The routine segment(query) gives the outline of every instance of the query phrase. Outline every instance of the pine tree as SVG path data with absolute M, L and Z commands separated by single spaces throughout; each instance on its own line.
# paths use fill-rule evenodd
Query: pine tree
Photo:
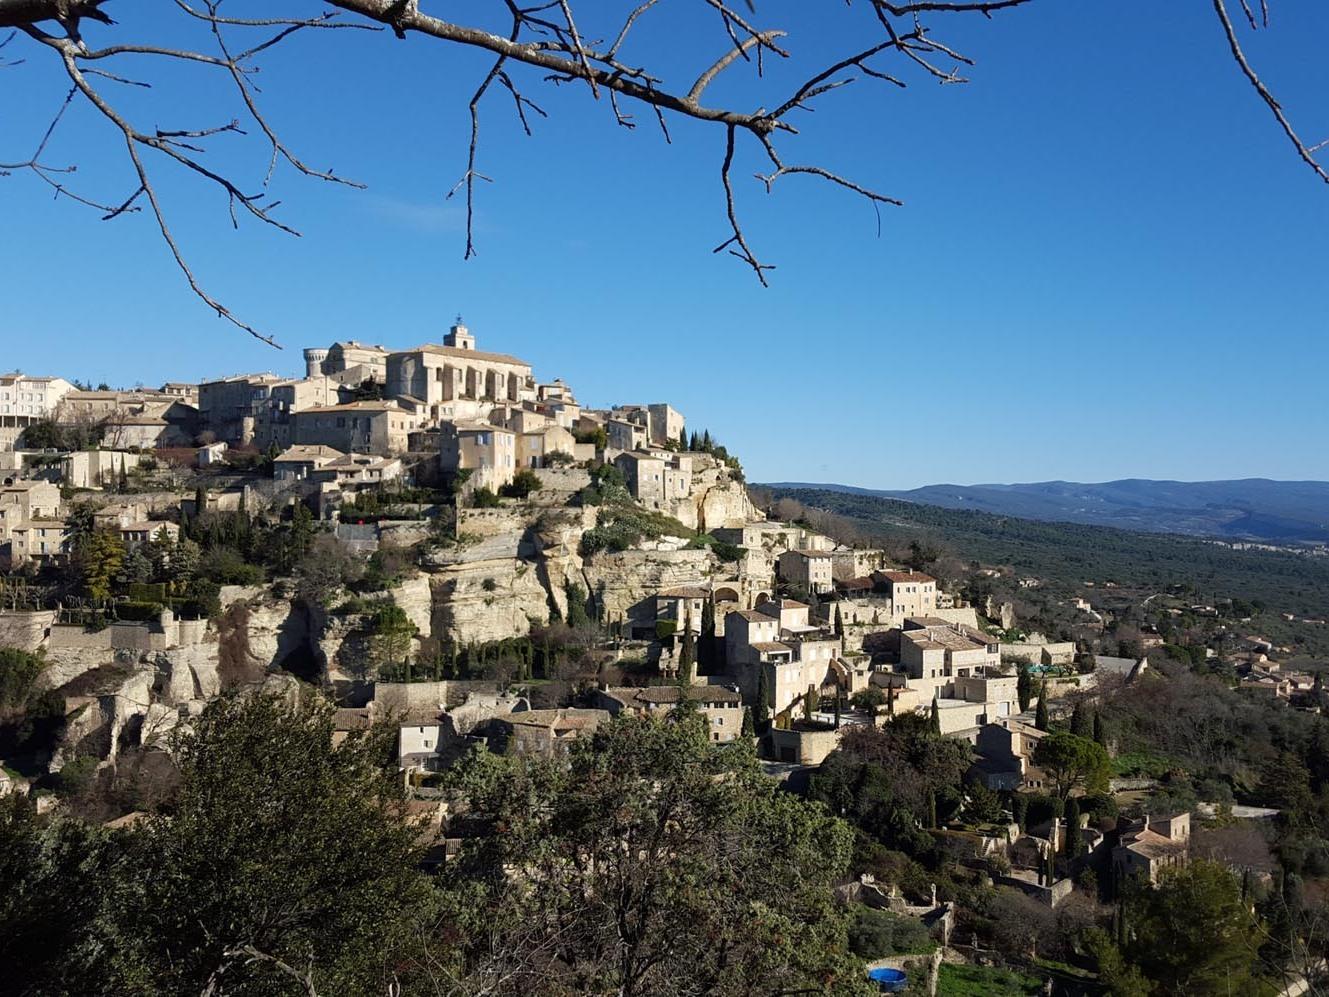
M 1049 722 L 1047 702 L 1047 683 L 1045 679 L 1041 684 L 1039 692 L 1035 721 L 1035 726 L 1039 731 L 1049 731 Z
M 759 666 L 759 674 L 756 699 L 753 705 L 753 716 L 754 728 L 757 734 L 764 735 L 770 726 L 768 681 L 764 667 Z
M 930 719 L 930 730 L 933 736 L 937 737 L 941 737 L 941 727 L 939 711 L 939 702 L 936 694 L 934 693 Z

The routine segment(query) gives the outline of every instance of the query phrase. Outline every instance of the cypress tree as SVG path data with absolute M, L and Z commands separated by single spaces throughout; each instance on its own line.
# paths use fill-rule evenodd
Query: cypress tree
M 1026 829 L 1028 802 L 1027 798 L 1019 792 L 1015 792 L 1012 796 L 1011 801 L 1011 807 L 1013 819 L 1020 829 L 1021 833 L 1024 833 Z
M 769 728 L 770 724 L 768 699 L 769 695 L 768 681 L 764 667 L 760 667 L 756 699 L 753 705 L 753 716 L 754 728 L 757 734 L 764 735 Z
M 1069 860 L 1078 856 L 1082 842 L 1080 831 L 1080 808 L 1078 798 L 1072 796 L 1067 802 L 1066 813 L 1066 839 L 1064 845 L 1065 854 Z
M 1093 726 L 1092 737 L 1094 741 L 1105 748 L 1107 747 L 1107 741 L 1105 729 L 1101 714 L 1096 710 L 1093 719 Z
M 685 618 L 684 632 L 679 653 L 678 670 L 679 685 L 686 687 L 691 685 L 695 661 L 695 638 L 691 624 L 690 612 Z
M 1045 679 L 1041 685 L 1039 692 L 1035 721 L 1035 726 L 1039 731 L 1049 731 L 1049 721 L 1047 703 L 1047 684 Z
M 714 662 L 715 607 L 712 598 L 707 598 L 703 603 L 697 659 L 699 664 L 705 667 L 709 674 Z
M 803 701 L 803 707 L 804 719 L 808 721 L 812 721 L 817 704 L 817 691 L 814 685 L 809 685 Z
M 936 796 L 934 791 L 929 790 L 927 797 L 927 824 L 928 828 L 937 828 L 937 813 Z
M 933 736 L 941 737 L 941 729 L 939 711 L 939 703 L 935 691 L 932 706 L 930 720 L 930 730 Z
M 752 738 L 755 734 L 754 723 L 751 708 L 744 706 L 743 713 L 741 733 L 744 738 Z
M 840 605 L 837 602 L 834 620 L 834 630 L 836 638 L 843 639 L 844 633 L 844 627 L 842 613 Z
M 834 724 L 837 731 L 841 725 L 842 700 L 840 691 L 837 685 L 834 702 Z
M 1077 703 L 1073 709 L 1070 724 L 1071 733 L 1079 737 L 1090 738 L 1092 734 L 1092 716 L 1082 703 Z

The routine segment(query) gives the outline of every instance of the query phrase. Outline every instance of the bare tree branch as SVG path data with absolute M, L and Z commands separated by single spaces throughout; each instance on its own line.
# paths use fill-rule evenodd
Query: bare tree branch
M 584 83 L 595 99 L 605 92 L 616 124 L 635 129 L 634 105 L 650 107 L 667 143 L 671 141 L 667 114 L 724 130 L 721 178 L 731 236 L 714 251 L 726 250 L 750 268 L 764 286 L 772 265 L 759 262 L 740 224 L 732 173 L 740 133 L 754 139 L 773 168 L 756 176 L 769 193 L 777 180 L 794 173 L 814 177 L 864 198 L 873 206 L 880 231 L 880 206 L 902 203 L 820 163 L 785 164 L 779 143 L 798 133 L 789 116 L 814 109 L 819 99 L 859 81 L 877 81 L 904 89 L 908 75 L 893 68 L 888 59 L 944 84 L 967 82 L 960 70 L 974 61 L 932 33 L 930 22 L 946 15 L 992 15 L 1031 3 L 1027 0 L 859 0 L 873 36 L 860 41 L 853 52 L 811 69 L 802 85 L 756 107 L 703 103 L 720 75 L 743 63 L 762 77 L 764 55 L 793 58 L 779 43 L 786 31 L 759 25 L 755 0 L 703 0 L 700 10 L 718 18 L 728 45 L 722 56 L 686 76 L 694 81 L 686 90 L 666 81 L 653 54 L 649 66 L 625 56 L 644 17 L 659 0 L 636 0 L 616 31 L 606 30 L 607 46 L 579 24 L 577 0 L 489 0 L 494 10 L 505 15 L 504 27 L 495 30 L 421 12 L 417 0 L 326 0 L 326 9 L 304 16 L 278 9 L 263 18 L 222 15 L 221 0 L 172 0 L 181 16 L 207 24 L 216 50 L 207 52 L 156 44 L 149 38 L 124 38 L 99 48 L 86 46 L 79 31 L 82 20 L 113 27 L 103 8 L 110 0 L 0 0 L 0 29 L 16 29 L 0 39 L 0 52 L 25 37 L 57 55 L 73 86 L 32 157 L 0 166 L 0 174 L 27 171 L 54 190 L 113 219 L 147 201 L 163 239 L 193 292 L 222 317 L 267 343 L 274 341 L 240 320 L 200 286 L 171 232 L 141 150 L 152 149 L 222 190 L 234 225 L 242 212 L 288 234 L 299 234 L 272 214 L 277 205 L 265 193 L 283 161 L 301 176 L 352 187 L 363 186 L 326 169 L 315 168 L 294 153 L 261 108 L 253 60 L 294 36 L 336 29 L 379 31 L 388 26 L 398 38 L 416 36 L 488 54 L 493 62 L 469 101 L 470 127 L 465 173 L 446 196 L 466 190 L 466 259 L 476 255 L 474 227 L 476 180 L 493 181 L 477 169 L 481 101 L 495 83 L 508 91 L 523 133 L 532 134 L 530 112 L 545 118 L 546 112 L 523 92 L 519 69 L 536 70 L 538 79 L 554 84 Z M 268 163 L 259 194 L 203 162 L 207 141 L 225 134 L 245 136 L 237 120 L 218 127 L 140 130 L 92 85 L 95 78 L 146 89 L 150 83 L 105 67 L 125 57 L 160 66 L 163 60 L 225 71 L 234 87 L 240 118 L 252 121 L 266 146 Z M 54 166 L 42 160 L 51 135 L 73 98 L 84 97 L 123 136 L 136 183 L 133 192 L 119 205 L 100 204 L 68 190 L 67 179 L 76 166 Z M 1329 174 L 1315 157 L 1329 142 L 1303 143 L 1273 94 L 1255 72 L 1240 45 L 1225 0 L 1212 0 L 1233 58 L 1306 163 L 1327 183 Z M 1237 0 L 1251 29 L 1269 24 L 1268 0 Z M 0 69 L 19 65 L 22 58 L 0 60 Z M 294 8 L 311 0 L 286 0 Z
M 1309 148 L 1296 133 L 1278 101 L 1260 79 L 1247 59 L 1238 41 L 1234 27 L 1223 0 L 1212 0 L 1215 11 L 1223 28 L 1231 53 L 1244 75 L 1270 110 L 1302 160 L 1325 182 L 1329 184 L 1329 171 L 1314 158 L 1314 151 L 1324 147 L 1324 142 Z

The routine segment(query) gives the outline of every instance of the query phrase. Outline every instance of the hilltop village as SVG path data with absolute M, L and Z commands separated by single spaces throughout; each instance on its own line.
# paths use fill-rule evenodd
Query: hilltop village
M 331 702 L 338 741 L 386 725 L 430 869 L 446 866 L 479 834 L 445 789 L 448 770 L 474 751 L 560 761 L 620 716 L 693 719 L 712 745 L 750 746 L 768 778 L 858 825 L 854 875 L 837 883 L 837 902 L 855 918 L 855 954 L 881 970 L 928 983 L 1047 946 L 1085 959 L 1084 938 L 1059 935 L 1063 907 L 1090 925 L 1122 909 L 1125 882 L 1152 882 L 1189 862 L 1206 819 L 1268 821 L 1278 808 L 1234 807 L 1232 794 L 1156 766 L 1126 743 L 1142 736 L 1141 708 L 1156 651 L 1179 646 L 1163 624 L 1108 638 L 1103 613 L 1084 597 L 1061 604 L 1066 633 L 1035 633 L 980 584 L 1004 578 L 1016 592 L 1039 587 L 999 567 L 972 565 L 964 582 L 941 580 L 914 559 L 820 529 L 796 511 L 753 504 L 738 458 L 665 401 L 584 407 L 564 379 L 542 380 L 521 358 L 484 350 L 459 318 L 438 343 L 397 350 L 351 341 L 304 351 L 304 377 L 252 374 L 126 390 L 16 373 L 0 377 L 0 635 L 6 715 L 25 717 L 0 737 L 0 792 L 28 798 L 42 815 L 70 808 L 117 827 L 147 818 L 152 800 L 123 788 L 121 772 L 171 748 L 215 700 L 249 688 L 289 697 L 313 689 Z M 1236 695 L 1319 714 L 1320 679 L 1277 664 L 1273 644 L 1250 635 L 1226 652 Z M 867 807 L 865 772 L 920 773 Z M 1229 867 L 1270 882 L 1269 848 L 1254 859 L 1222 858 Z M 1174 619 L 1219 612 L 1164 599 Z M 1002 902 L 975 913 L 974 883 Z M 1201 642 L 1184 650 L 1200 665 L 1217 655 Z M 1125 931 L 1094 944 L 1129 946 Z M 1018 933 L 1030 923 L 1054 942 Z

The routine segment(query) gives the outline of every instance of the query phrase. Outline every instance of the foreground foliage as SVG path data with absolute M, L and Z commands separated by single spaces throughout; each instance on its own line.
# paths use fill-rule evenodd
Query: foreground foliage
M 464 848 L 436 879 L 420 870 L 422 831 L 410 818 L 390 747 L 395 728 L 379 728 L 334 745 L 333 710 L 323 702 L 256 694 L 218 699 L 172 746 L 180 780 L 155 811 L 117 831 L 68 816 L 40 818 L 22 797 L 0 801 L 0 955 L 6 968 L 0 993 L 26 995 L 142 994 L 613 994 L 867 993 L 862 963 L 848 952 L 847 915 L 834 904 L 831 885 L 848 867 L 852 834 L 844 823 L 765 780 L 748 750 L 709 744 L 700 718 L 685 712 L 670 720 L 616 720 L 557 761 L 474 753 L 453 773 L 449 790 Z

